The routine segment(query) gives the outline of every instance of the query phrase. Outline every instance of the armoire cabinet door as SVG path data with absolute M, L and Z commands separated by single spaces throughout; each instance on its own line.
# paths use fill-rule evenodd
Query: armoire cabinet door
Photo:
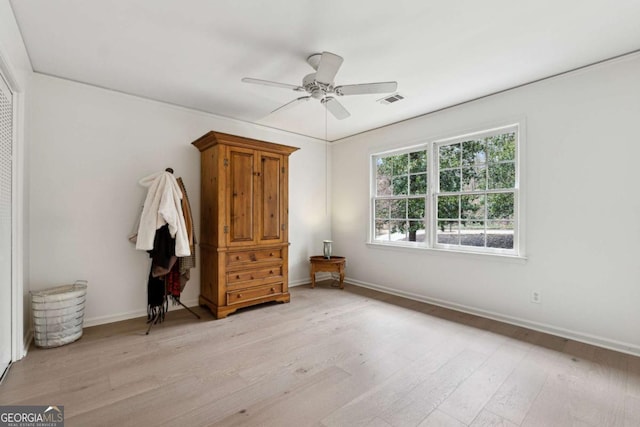
M 253 172 L 256 155 L 256 151 L 235 147 L 229 147 L 228 154 L 228 178 L 227 182 L 228 188 L 229 217 L 228 242 L 230 245 L 234 245 L 250 244 L 254 242 L 254 219 L 256 215 L 255 192 L 255 182 Z
M 260 152 L 259 157 L 259 169 L 257 190 L 257 195 L 259 199 L 257 202 L 258 210 L 258 227 L 257 234 L 260 243 L 277 243 L 282 242 L 283 214 L 282 198 L 283 170 L 283 156 L 271 153 Z

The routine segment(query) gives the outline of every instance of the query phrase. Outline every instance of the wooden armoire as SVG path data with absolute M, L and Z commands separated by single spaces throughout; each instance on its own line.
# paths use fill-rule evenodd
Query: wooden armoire
M 289 302 L 288 277 L 288 157 L 298 148 L 211 131 L 191 143 L 201 151 L 201 231 L 199 243 L 201 258 L 201 290 L 199 299 L 200 305 L 207 305 L 217 318 L 223 318 L 240 308 L 269 301 Z

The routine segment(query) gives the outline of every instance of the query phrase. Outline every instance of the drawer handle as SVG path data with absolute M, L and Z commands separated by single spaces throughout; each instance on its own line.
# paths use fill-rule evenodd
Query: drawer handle
M 270 290 L 272 291 L 270 292 L 275 292 L 275 288 L 272 287 Z
M 236 279 L 240 279 L 240 276 L 238 275 L 237 274 Z
M 270 270 L 269 274 L 273 274 L 273 270 Z
M 242 296 L 242 294 L 237 294 L 237 298 L 241 298 Z
M 236 260 L 240 260 L 240 256 L 236 256 Z
M 253 274 L 251 277 L 250 275 L 250 279 L 253 280 L 254 278 Z
M 268 256 L 273 257 L 273 253 L 269 253 L 271 254 Z

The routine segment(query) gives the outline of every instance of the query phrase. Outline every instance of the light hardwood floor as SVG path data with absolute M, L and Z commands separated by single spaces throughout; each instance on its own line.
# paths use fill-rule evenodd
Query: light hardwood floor
M 184 310 L 170 312 L 165 323 L 154 327 L 147 337 L 143 318 L 85 329 L 82 339 L 72 344 L 49 350 L 32 348 L 26 358 L 13 366 L 0 389 L 0 404 L 64 404 L 66 426 L 311 426 L 563 426 L 640 426 L 640 358 L 349 285 L 342 291 L 322 282 L 313 290 L 306 286 L 291 288 L 292 303 L 253 307 L 217 321 L 204 309 L 197 309 L 204 317 L 200 322 Z

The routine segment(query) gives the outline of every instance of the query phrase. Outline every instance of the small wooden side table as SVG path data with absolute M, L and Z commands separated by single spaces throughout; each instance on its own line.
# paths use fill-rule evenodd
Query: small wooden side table
M 346 259 L 345 257 L 337 256 L 332 256 L 328 259 L 323 256 L 310 256 L 311 287 L 315 288 L 315 272 L 335 272 L 339 273 L 340 279 L 340 289 L 344 289 L 344 282 Z

